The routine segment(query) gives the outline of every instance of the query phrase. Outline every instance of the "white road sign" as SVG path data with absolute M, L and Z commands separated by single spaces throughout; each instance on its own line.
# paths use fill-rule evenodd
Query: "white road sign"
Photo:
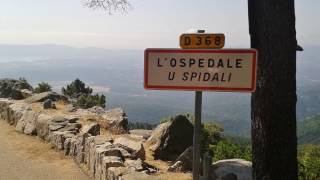
M 253 49 L 221 49 L 217 50 L 201 49 L 196 50 L 194 49 L 145 49 L 144 72 L 144 87 L 147 89 L 170 90 L 181 90 L 204 91 L 252 92 L 255 90 L 256 78 L 257 50 Z

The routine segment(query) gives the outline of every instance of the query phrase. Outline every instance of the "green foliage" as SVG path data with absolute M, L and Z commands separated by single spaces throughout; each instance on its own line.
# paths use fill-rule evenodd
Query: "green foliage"
M 20 84 L 19 82 L 19 87 L 21 90 L 24 89 L 32 90 L 33 88 L 28 82 L 25 78 L 21 77 L 19 78 Z
M 300 148 L 299 151 L 298 155 L 299 165 L 299 179 L 302 180 L 316 180 L 320 179 L 320 145 L 316 145 L 308 144 L 310 145 L 305 145 Z
M 98 94 L 94 95 L 82 95 L 80 96 L 75 104 L 77 106 L 84 109 L 90 108 L 95 106 L 99 106 L 105 108 L 105 101 L 106 103 L 105 96 L 103 95 L 99 96 Z
M 210 151 L 209 150 L 209 145 L 211 144 L 215 144 L 218 142 L 222 139 L 223 128 L 218 125 L 218 124 L 211 122 L 207 123 L 202 124 L 201 131 L 201 145 L 202 153 Z
M 19 80 L 4 78 L 6 79 L 0 79 L 0 97 L 5 98 L 19 99 L 23 99 L 24 98 L 21 92 L 22 89 L 26 89 L 31 90 L 33 89 L 31 85 L 29 84 L 25 78 L 19 78 Z
M 160 120 L 160 124 L 165 123 L 169 121 L 170 121 L 170 117 L 165 117 Z
M 320 144 L 320 115 L 316 116 L 307 118 L 298 124 L 298 143 L 301 144 Z
M 51 85 L 49 85 L 49 84 L 45 82 L 40 82 L 42 83 L 39 83 L 37 87 L 34 89 L 34 93 L 39 93 L 51 91 L 52 89 Z
M 106 98 L 103 94 L 101 95 L 98 94 L 92 95 L 92 88 L 88 87 L 86 87 L 85 83 L 78 79 L 75 80 L 65 88 L 64 86 L 62 89 L 62 93 L 66 96 L 73 99 L 76 99 L 76 102 L 74 104 L 75 106 L 86 109 L 89 108 L 96 106 L 99 106 L 105 108 Z
M 246 146 L 241 146 L 228 140 L 221 140 L 215 145 L 210 144 L 209 147 L 209 151 L 213 156 L 213 161 L 216 161 L 224 159 L 238 158 L 245 159 L 251 161 L 251 154 L 252 154 L 250 145 Z
M 67 85 L 66 89 L 64 86 L 62 89 L 62 93 L 66 96 L 72 98 L 79 98 L 81 96 L 87 96 L 91 95 L 92 91 L 93 91 L 90 87 L 86 87 L 85 83 L 78 79 L 76 79 L 68 85 Z

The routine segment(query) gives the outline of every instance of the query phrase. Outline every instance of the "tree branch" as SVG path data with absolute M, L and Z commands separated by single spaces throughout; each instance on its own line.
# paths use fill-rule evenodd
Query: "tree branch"
M 102 9 L 111 14 L 118 12 L 127 12 L 131 7 L 131 5 L 128 0 L 81 0 L 83 1 L 83 5 L 89 8 L 96 9 Z

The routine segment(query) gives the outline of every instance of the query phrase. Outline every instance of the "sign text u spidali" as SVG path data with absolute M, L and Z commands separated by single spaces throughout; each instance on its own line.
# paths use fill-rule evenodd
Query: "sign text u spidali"
M 257 51 L 254 49 L 220 49 L 218 50 L 210 49 L 147 49 L 145 50 L 144 71 L 144 86 L 146 89 L 167 90 L 181 90 L 204 91 L 252 92 L 255 90 L 256 74 L 256 67 Z

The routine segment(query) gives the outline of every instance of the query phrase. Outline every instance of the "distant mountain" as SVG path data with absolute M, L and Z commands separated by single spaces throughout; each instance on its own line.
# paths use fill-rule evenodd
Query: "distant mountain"
M 107 57 L 113 59 L 118 58 L 120 53 L 123 56 L 132 57 L 132 55 L 136 55 L 137 50 L 115 50 L 99 48 L 90 47 L 82 48 L 77 48 L 61 45 L 50 44 L 34 45 L 10 45 L 0 44 L 0 62 L 24 61 L 52 60 L 53 59 L 64 59 L 64 60 L 68 59 L 83 58 L 102 59 Z
M 320 144 L 320 115 L 316 116 L 307 118 L 303 121 L 298 124 L 298 143 L 301 144 Z
M 138 122 L 158 123 L 161 118 L 185 112 L 194 112 L 194 92 L 170 91 L 148 91 L 143 88 L 143 50 L 112 50 L 97 48 L 75 48 L 66 46 L 54 45 L 48 45 L 0 45 L 0 77 L 8 77 L 15 78 L 24 77 L 34 85 L 39 82 L 44 81 L 48 82 L 58 91 L 69 82 L 77 78 L 79 78 L 89 85 L 93 87 L 95 91 L 105 93 L 107 100 L 107 108 L 122 106 L 126 111 L 130 121 Z M 250 136 L 250 94 L 238 93 L 203 92 L 203 121 L 215 121 L 222 125 L 225 129 L 226 134 Z M 319 74 L 320 66 L 318 55 L 319 47 L 304 47 L 305 51 L 298 52 L 297 61 L 297 84 L 298 96 L 297 115 L 298 119 L 302 121 L 307 117 L 315 115 L 320 112 L 320 78 Z

